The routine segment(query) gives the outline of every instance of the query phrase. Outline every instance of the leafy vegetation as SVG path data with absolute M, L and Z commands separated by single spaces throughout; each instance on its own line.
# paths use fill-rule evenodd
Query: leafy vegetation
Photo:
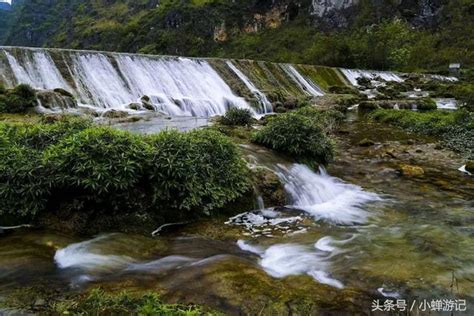
M 191 305 L 169 304 L 163 303 L 160 297 L 157 293 L 151 291 L 145 292 L 139 292 L 123 291 L 116 293 L 107 292 L 99 288 L 97 288 L 84 295 L 77 295 L 64 299 L 51 298 L 46 297 L 44 306 L 35 306 L 35 310 L 41 312 L 41 314 L 62 314 L 85 315 L 135 315 L 190 316 L 219 315 L 219 312 L 204 310 L 201 306 Z M 12 292 L 0 306 L 27 309 L 31 308 L 33 303 L 39 298 L 38 296 L 44 293 L 38 291 L 33 288 L 27 288 Z
M 185 133 L 167 131 L 151 136 L 141 136 L 104 127 L 94 127 L 89 122 L 74 118 L 63 118 L 58 121 L 35 124 L 14 124 L 0 123 L 0 140 L 2 144 L 0 151 L 0 215 L 15 215 L 30 218 L 50 212 L 82 214 L 86 216 L 113 216 L 138 211 L 158 220 L 190 218 L 210 213 L 241 196 L 248 188 L 248 170 L 236 147 L 222 134 L 209 130 L 201 130 Z
M 220 118 L 219 122 L 224 125 L 235 126 L 247 126 L 251 125 L 254 120 L 254 119 L 250 110 L 246 109 L 235 108 L 231 108 L 226 112 L 224 116 Z
M 97 1 L 62 0 L 53 3 L 43 0 L 36 1 L 26 0 L 24 6 L 18 6 L 16 16 L 6 43 L 11 45 L 48 46 L 178 55 L 230 57 L 347 67 L 402 70 L 406 71 L 439 69 L 445 71 L 449 62 L 461 62 L 464 68 L 473 67 L 474 39 L 470 36 L 473 25 L 473 4 L 471 0 L 456 0 L 437 3 L 435 17 L 420 18 L 420 3 L 401 4 L 395 1 L 385 2 L 363 1 L 343 14 L 348 16 L 339 21 L 321 21 L 311 14 L 312 8 L 310 1 L 304 1 L 296 7 L 291 2 L 280 16 L 271 16 L 272 9 L 282 10 L 274 6 L 252 1 L 207 0 L 179 1 L 166 0 L 158 3 L 154 0 L 130 1 L 125 0 Z M 256 21 L 256 13 L 265 19 Z M 259 25 L 258 30 L 253 30 L 252 25 Z M 330 79 L 327 85 L 335 85 Z
M 408 131 L 433 136 L 440 137 L 446 146 L 454 150 L 465 154 L 472 159 L 474 152 L 474 113 L 463 110 L 451 111 L 441 111 L 419 112 L 400 110 L 390 110 L 380 109 L 371 113 L 369 116 L 373 120 L 398 126 Z
M 283 114 L 270 118 L 268 124 L 253 135 L 252 141 L 292 156 L 298 160 L 305 162 L 311 165 L 315 163 L 327 163 L 333 158 L 333 145 L 322 126 L 327 126 L 331 115 L 320 113 L 316 110 L 313 110 L 308 107 L 297 111 Z
M 28 109 L 36 106 L 36 93 L 33 88 L 25 84 L 21 84 L 16 87 L 10 90 L 5 89 L 4 87 L 0 87 L 0 113 L 20 113 L 24 112 Z

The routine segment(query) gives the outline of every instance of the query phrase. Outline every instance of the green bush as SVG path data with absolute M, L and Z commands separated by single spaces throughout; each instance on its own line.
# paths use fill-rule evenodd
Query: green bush
M 295 158 L 312 164 L 312 162 L 325 163 L 329 162 L 333 156 L 333 147 L 331 141 L 326 135 L 316 119 L 309 116 L 305 116 L 295 113 L 286 113 L 272 118 L 267 125 L 253 135 L 252 141 L 263 145 L 278 151 L 291 155 Z
M 250 110 L 246 109 L 235 108 L 231 108 L 226 112 L 224 116 L 220 118 L 220 123 L 224 125 L 235 126 L 247 126 L 251 125 L 254 121 L 254 119 Z
M 24 112 L 28 109 L 34 107 L 36 104 L 36 94 L 33 88 L 25 84 L 21 84 L 14 88 L 10 90 L 0 89 L 0 113 L 20 113 Z
M 417 103 L 417 110 L 422 111 L 429 111 L 436 110 L 437 108 L 436 101 L 430 98 L 424 98 L 420 100 Z
M 440 111 L 418 112 L 407 110 L 392 110 L 378 109 L 370 114 L 369 117 L 374 120 L 379 122 L 391 124 L 402 128 L 408 131 L 441 138 L 443 143 L 449 148 L 456 151 L 464 153 L 468 157 L 473 157 L 474 153 L 474 113 L 463 110 L 451 111 Z
M 203 130 L 186 133 L 167 131 L 151 136 L 141 136 L 104 127 L 95 127 L 88 121 L 73 118 L 61 120 L 48 124 L 0 124 L 0 143 L 5 144 L 0 151 L 0 214 L 19 214 L 30 217 L 47 212 L 66 212 L 78 212 L 91 215 L 118 215 L 138 211 L 149 214 L 161 220 L 196 217 L 214 211 L 242 195 L 249 187 L 249 176 L 247 168 L 236 147 L 230 140 L 218 132 Z

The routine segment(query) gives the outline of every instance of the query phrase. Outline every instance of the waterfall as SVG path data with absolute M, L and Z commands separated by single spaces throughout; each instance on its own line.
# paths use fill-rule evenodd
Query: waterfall
M 37 89 L 49 89 L 62 88 L 71 91 L 71 88 L 62 76 L 50 56 L 44 52 L 38 51 L 33 52 L 32 56 L 23 56 L 24 58 L 21 62 L 15 58 L 12 54 L 5 50 L 4 52 L 12 70 L 17 83 L 23 83 L 28 84 Z
M 351 69 L 347 69 L 341 68 L 341 71 L 350 83 L 354 86 L 358 86 L 357 78 L 366 78 L 371 80 L 375 80 L 378 77 L 385 81 L 392 81 L 401 82 L 404 80 L 400 76 L 392 72 L 380 71 L 357 70 Z
M 231 107 L 247 108 L 256 114 L 247 102 L 233 93 L 231 89 L 207 61 L 199 59 L 164 57 L 125 54 L 61 50 L 54 50 L 18 48 L 1 48 L 10 69 L 2 69 L 8 81 L 16 84 L 25 83 L 39 89 L 47 89 L 62 88 L 74 94 L 80 104 L 91 106 L 100 109 L 108 108 L 128 110 L 128 105 L 137 101 L 144 96 L 148 96 L 154 108 L 176 116 L 189 116 L 206 117 L 224 114 Z M 69 82 L 64 78 L 72 78 Z M 58 68 L 58 61 L 62 65 Z
M 273 112 L 273 108 L 271 103 L 268 99 L 265 94 L 260 91 L 250 80 L 247 76 L 240 71 L 231 61 L 226 61 L 226 63 L 229 67 L 239 78 L 251 92 L 253 94 L 260 104 L 262 108 L 262 113 L 267 114 L 267 113 L 271 113 Z
M 381 200 L 377 194 L 367 192 L 355 185 L 345 183 L 338 179 L 327 174 L 325 170 L 321 168 L 319 173 L 315 173 L 305 165 L 295 164 L 288 168 L 283 166 L 279 166 L 278 174 L 285 184 L 285 188 L 292 201 L 293 207 L 307 212 L 318 220 L 324 220 L 333 223 L 347 225 L 364 223 L 369 216 L 368 212 L 363 210 L 361 206 L 368 202 Z
M 324 94 L 321 88 L 309 79 L 306 78 L 301 75 L 293 65 L 287 64 L 282 64 L 281 67 L 285 72 L 292 80 L 294 82 L 304 91 L 309 94 L 313 96 L 323 96 Z

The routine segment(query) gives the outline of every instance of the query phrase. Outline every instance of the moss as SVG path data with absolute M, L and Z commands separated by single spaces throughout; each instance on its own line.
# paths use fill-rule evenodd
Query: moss
M 112 293 L 107 292 L 100 288 L 93 289 L 84 294 L 75 295 L 73 294 L 64 295 L 50 290 L 45 287 L 19 289 L 10 294 L 2 304 L 4 307 L 18 309 L 25 311 L 38 312 L 42 314 L 106 315 L 116 314 L 145 315 L 184 315 L 188 316 L 195 315 L 222 315 L 220 313 L 201 306 L 191 305 L 167 304 L 162 301 L 158 293 L 150 291 L 124 291 Z
M 329 87 L 334 86 L 342 87 L 346 87 L 347 84 L 343 76 L 337 68 L 333 68 L 320 66 L 302 65 L 298 65 L 298 70 L 300 70 L 302 74 L 308 77 L 325 91 L 329 91 Z

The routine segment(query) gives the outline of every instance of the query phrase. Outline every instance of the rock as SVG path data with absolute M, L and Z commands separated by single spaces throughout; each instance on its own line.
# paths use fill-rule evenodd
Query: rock
M 107 111 L 102 114 L 102 117 L 109 118 L 124 118 L 129 116 L 129 113 L 125 111 L 111 109 Z
M 73 108 L 77 108 L 77 103 L 74 97 L 65 95 L 54 90 L 40 90 L 35 94 L 38 100 L 42 107 L 52 110 L 63 110 Z
M 393 149 L 388 149 L 385 153 L 386 155 L 392 158 L 396 159 L 397 157 L 395 154 Z
M 57 88 L 53 90 L 55 92 L 62 95 L 67 97 L 74 98 L 74 95 L 71 93 L 61 88 Z
M 406 164 L 402 164 L 399 166 L 399 170 L 403 176 L 410 177 L 418 177 L 424 175 L 424 171 L 422 167 L 411 165 Z
M 261 195 L 265 205 L 265 207 L 277 206 L 286 204 L 286 193 L 284 187 L 279 178 L 275 173 L 266 169 L 262 168 L 255 169 L 255 185 L 259 194 Z
M 135 103 L 130 103 L 128 106 L 129 109 L 136 110 L 140 110 L 142 109 L 142 105 L 143 104 L 139 103 L 133 102 Z
M 46 305 L 46 301 L 44 299 L 40 298 L 39 298 L 34 302 L 34 306 L 37 307 L 41 307 Z
M 150 97 L 146 96 L 143 96 L 140 101 L 142 102 L 142 106 L 146 109 L 151 111 L 155 111 L 155 107 L 152 103 Z
M 358 143 L 358 146 L 363 147 L 369 147 L 374 145 L 375 143 L 375 142 L 369 139 L 366 138 L 362 140 Z
M 406 144 L 410 145 L 414 145 L 415 143 L 416 142 L 412 139 L 408 139 L 406 142 Z
M 298 104 L 298 99 L 294 97 L 288 97 L 283 104 L 284 108 L 291 110 L 297 108 Z
M 465 167 L 466 170 L 471 173 L 474 173 L 474 160 L 470 160 L 466 162 Z

